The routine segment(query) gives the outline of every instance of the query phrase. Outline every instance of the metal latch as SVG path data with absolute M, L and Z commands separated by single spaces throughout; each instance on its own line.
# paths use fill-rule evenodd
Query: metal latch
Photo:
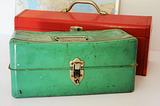
M 70 31 L 83 31 L 83 27 L 77 26 L 71 26 L 70 29 Z
M 70 67 L 74 69 L 72 70 L 70 70 L 70 78 L 72 82 L 76 85 L 80 85 L 79 84 L 82 80 L 84 76 L 84 71 L 85 70 L 81 69 L 84 65 L 84 62 L 82 61 L 78 58 L 74 59 L 74 60 L 70 62 Z

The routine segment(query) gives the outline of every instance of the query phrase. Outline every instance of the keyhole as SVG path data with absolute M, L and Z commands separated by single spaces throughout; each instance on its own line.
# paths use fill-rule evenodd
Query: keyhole
M 74 73 L 74 79 L 75 83 L 79 83 L 80 74 L 80 70 L 75 70 Z
M 78 84 L 79 82 L 78 78 L 77 80 L 76 78 L 75 83 Z
M 81 31 L 81 29 L 79 28 L 77 28 L 77 31 Z

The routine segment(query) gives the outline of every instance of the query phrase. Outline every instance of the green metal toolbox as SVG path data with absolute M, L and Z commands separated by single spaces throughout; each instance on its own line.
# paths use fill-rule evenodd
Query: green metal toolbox
M 132 92 L 134 90 L 135 72 L 137 64 L 136 62 L 137 44 L 137 39 L 121 30 L 117 29 L 111 29 L 113 30 L 93 31 L 65 32 L 39 32 L 19 31 L 15 31 L 10 41 L 10 64 L 12 89 L 12 93 L 13 97 L 19 98 L 32 97 L 57 96 L 78 95 L 93 94 L 116 93 Z

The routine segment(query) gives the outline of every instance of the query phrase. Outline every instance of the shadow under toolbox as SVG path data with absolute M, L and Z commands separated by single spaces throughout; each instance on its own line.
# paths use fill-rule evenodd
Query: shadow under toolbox
M 10 41 L 10 64 L 12 88 L 12 95 L 17 98 L 26 97 L 58 96 L 67 95 L 76 95 L 93 94 L 112 93 L 133 92 L 134 88 L 135 75 L 137 63 L 136 64 L 137 43 L 137 39 L 121 30 L 117 29 L 112 30 L 94 31 L 68 32 L 39 32 L 19 31 L 15 31 L 13 37 Z

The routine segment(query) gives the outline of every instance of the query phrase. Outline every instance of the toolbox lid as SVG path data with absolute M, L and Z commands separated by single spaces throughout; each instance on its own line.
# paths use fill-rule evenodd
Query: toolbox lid
M 150 29 L 152 17 L 150 16 L 140 16 L 120 15 L 103 15 L 92 13 L 76 13 L 72 12 L 64 13 L 55 11 L 51 11 L 31 10 L 27 10 L 29 9 L 25 10 L 15 17 L 15 30 L 35 31 L 44 31 L 42 32 L 51 31 L 70 31 L 70 27 L 73 26 L 78 26 L 83 27 L 84 31 L 102 30 L 111 29 L 121 29 L 132 35 L 136 37 L 150 37 Z
M 26 70 L 35 69 L 33 70 L 40 69 L 55 69 L 70 68 L 69 64 L 72 61 L 76 58 L 78 58 L 84 62 L 84 68 L 109 67 L 135 67 L 136 63 L 137 41 L 137 39 L 121 30 L 117 29 L 112 29 L 114 30 L 92 31 L 69 32 L 35 32 L 21 31 L 17 31 L 15 32 L 13 37 L 10 41 L 10 52 L 11 62 L 10 67 L 13 71 L 15 69 Z

